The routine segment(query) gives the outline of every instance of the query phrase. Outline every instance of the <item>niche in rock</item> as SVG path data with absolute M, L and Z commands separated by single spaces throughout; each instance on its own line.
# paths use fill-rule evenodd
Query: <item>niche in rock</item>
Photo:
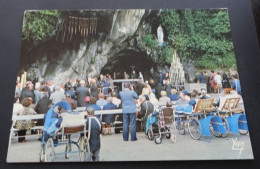
M 114 73 L 118 74 L 118 73 L 122 76 L 116 78 L 123 78 L 123 75 L 125 71 L 131 78 L 132 70 L 132 66 L 134 66 L 134 70 L 136 74 L 137 78 L 139 76 L 139 72 L 141 72 L 143 75 L 144 79 L 148 79 L 151 76 L 150 73 L 149 74 L 151 68 L 154 67 L 155 69 L 155 64 L 152 60 L 146 53 L 137 51 L 135 50 L 123 50 L 118 54 L 108 59 L 108 61 L 106 65 L 102 68 L 101 73 L 104 74 L 111 74 L 113 79 L 113 77 Z

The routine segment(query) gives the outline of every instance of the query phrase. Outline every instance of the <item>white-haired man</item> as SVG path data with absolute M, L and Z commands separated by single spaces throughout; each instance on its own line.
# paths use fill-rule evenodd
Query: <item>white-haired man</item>
M 58 85 L 56 86 L 55 87 L 55 92 L 52 93 L 50 97 L 50 101 L 51 99 L 53 104 L 59 103 L 58 102 L 63 100 L 64 98 L 65 100 L 65 94 L 64 93 L 60 91 L 60 86 Z

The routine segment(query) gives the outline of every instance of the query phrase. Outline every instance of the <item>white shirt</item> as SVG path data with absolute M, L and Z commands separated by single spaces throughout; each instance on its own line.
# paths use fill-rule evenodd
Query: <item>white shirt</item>
M 214 81 L 218 84 L 221 84 L 221 76 L 219 75 L 215 75 L 214 77 Z

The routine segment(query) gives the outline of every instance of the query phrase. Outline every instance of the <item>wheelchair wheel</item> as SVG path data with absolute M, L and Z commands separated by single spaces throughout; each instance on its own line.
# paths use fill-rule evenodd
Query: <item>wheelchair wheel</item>
M 161 144 L 162 140 L 163 139 L 159 136 L 155 136 L 154 139 L 155 143 L 157 144 Z
M 154 139 L 154 135 L 152 129 L 151 129 L 149 130 L 148 131 L 148 139 L 152 141 Z
M 215 131 L 213 127 L 212 123 L 210 123 L 210 131 L 215 137 L 220 138 L 221 137 L 221 133 Z
M 44 161 L 45 155 L 44 157 L 45 154 L 44 150 L 45 152 L 44 148 L 45 150 L 45 146 L 42 145 L 41 147 L 40 156 L 40 162 L 44 162 Z
M 68 141 L 65 148 L 65 158 L 68 159 L 69 157 L 69 152 L 71 152 L 71 143 Z
M 249 131 L 247 130 L 243 130 L 239 129 L 239 133 L 242 135 L 245 135 L 249 133 Z
M 190 118 L 188 122 L 188 129 L 191 137 L 196 140 L 200 139 L 200 138 L 202 134 L 202 129 L 201 125 L 198 120 L 194 118 Z
M 245 135 L 249 133 L 249 131 L 244 129 L 239 129 L 239 133 L 242 135 Z M 247 122 L 245 121 L 241 121 L 238 123 L 243 123 L 243 125 L 247 125 Z M 246 128 L 245 126 L 244 128 Z
M 54 160 L 54 148 L 53 139 L 51 138 L 50 137 L 47 141 L 46 145 L 45 146 L 45 162 L 53 162 Z
M 88 141 L 84 139 L 84 136 L 81 136 L 79 144 L 79 151 L 80 161 L 83 162 L 81 161 L 86 161 L 87 160 L 86 156 L 87 157 L 86 153 L 88 153 L 87 146 L 86 142 Z
M 222 132 L 221 137 L 224 138 L 225 138 L 229 135 L 230 129 L 228 122 L 226 119 L 227 118 L 222 117 L 222 123 L 224 128 L 226 132 L 224 135 Z

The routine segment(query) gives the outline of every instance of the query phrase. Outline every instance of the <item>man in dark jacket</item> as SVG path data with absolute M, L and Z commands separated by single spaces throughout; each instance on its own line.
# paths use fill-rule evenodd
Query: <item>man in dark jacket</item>
M 165 78 L 165 88 L 168 98 L 171 94 L 172 85 L 170 83 L 169 78 Z
M 82 80 L 80 82 L 80 87 L 78 87 L 76 93 L 77 97 L 77 101 L 78 107 L 85 107 L 87 105 L 85 101 L 85 97 L 87 96 L 91 96 L 90 95 L 89 89 L 85 87 L 85 82 L 86 81 Z
M 93 161 L 99 161 L 99 154 L 101 145 L 100 144 L 100 135 L 102 132 L 102 124 L 100 119 L 94 116 L 94 108 L 91 107 L 87 109 L 88 117 L 87 116 L 86 129 L 91 132 L 87 133 L 87 137 L 89 138 L 90 150 L 90 160 Z
M 138 96 L 141 95 L 144 85 L 143 86 L 142 82 L 140 78 L 139 80 L 136 87 L 136 92 Z
M 36 105 L 35 110 L 37 113 L 38 114 L 43 114 L 47 113 L 49 109 L 51 106 L 52 101 L 48 98 L 48 91 L 44 91 L 41 93 L 42 97 L 38 102 Z M 38 120 L 37 123 L 38 127 L 39 126 L 43 125 L 43 120 Z
M 20 99 L 22 103 L 24 99 L 29 97 L 32 98 L 34 104 L 35 102 L 35 95 L 33 89 L 33 85 L 34 84 L 30 83 L 27 85 L 28 86 L 24 88 L 21 93 L 21 98 Z

